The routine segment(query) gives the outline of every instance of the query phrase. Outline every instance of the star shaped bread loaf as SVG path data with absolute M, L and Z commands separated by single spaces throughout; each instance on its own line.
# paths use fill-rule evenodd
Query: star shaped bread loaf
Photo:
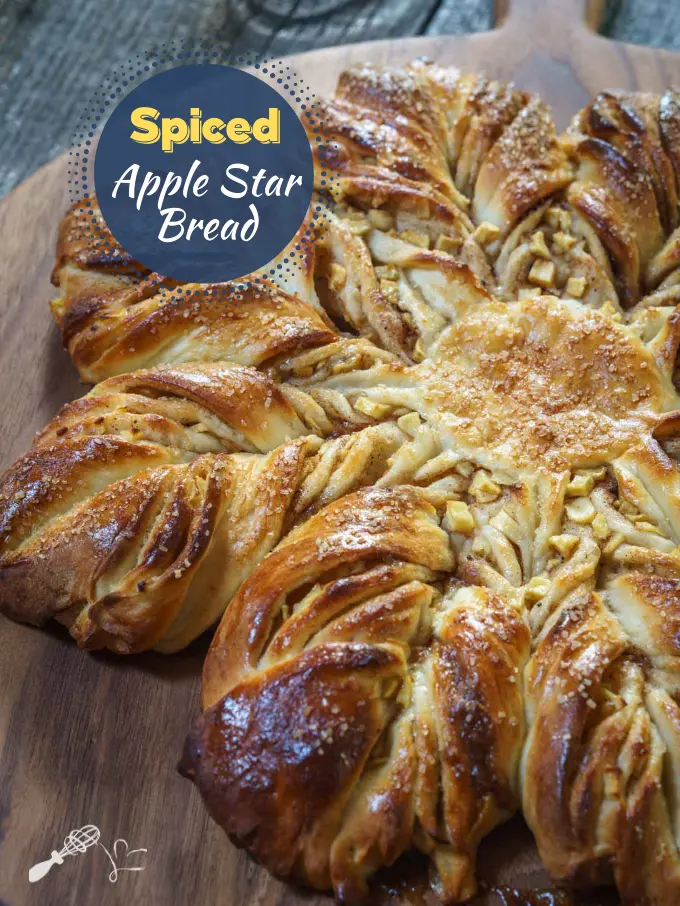
M 109 235 L 96 207 L 94 231 L 75 207 L 62 222 L 53 278 L 61 293 L 52 306 L 67 349 L 91 392 L 64 408 L 2 479 L 0 491 L 0 609 L 31 624 L 57 618 L 84 649 L 176 651 L 219 622 L 203 673 L 203 711 L 189 734 L 182 763 L 217 822 L 276 876 L 336 894 L 346 904 L 367 898 L 371 875 L 414 847 L 430 858 L 432 886 L 444 904 L 463 902 L 476 895 L 475 853 L 481 838 L 520 809 L 535 836 L 543 863 L 557 882 L 576 887 L 615 883 L 625 906 L 675 906 L 680 900 L 680 239 L 680 94 L 602 93 L 559 136 L 542 100 L 484 77 L 421 62 L 395 70 L 364 65 L 345 73 L 321 112 L 330 141 L 324 161 L 335 173 L 334 198 L 314 244 L 302 248 L 298 270 L 249 284 L 182 286 L 138 268 Z

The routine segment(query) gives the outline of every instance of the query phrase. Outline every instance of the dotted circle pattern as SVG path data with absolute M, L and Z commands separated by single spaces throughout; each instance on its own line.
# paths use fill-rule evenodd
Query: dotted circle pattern
M 283 60 L 264 57 L 255 52 L 237 52 L 227 46 L 179 39 L 150 48 L 113 70 L 93 95 L 80 118 L 71 142 L 67 175 L 70 206 L 77 208 L 76 221 L 102 261 L 110 257 L 113 266 L 113 238 L 91 203 L 94 193 L 93 168 L 97 137 L 115 106 L 139 83 L 161 71 L 183 65 L 226 65 L 246 69 L 264 79 L 270 79 L 291 105 L 296 105 L 308 131 L 313 137 L 313 153 L 321 168 L 310 210 L 310 221 L 286 257 L 275 265 L 249 277 L 227 283 L 205 284 L 193 289 L 176 286 L 173 280 L 166 301 L 183 298 L 186 303 L 191 297 L 207 305 L 226 299 L 230 304 L 247 301 L 247 293 L 268 280 L 292 274 L 294 269 L 302 267 L 309 251 L 314 244 L 317 229 L 334 207 L 336 176 L 330 164 L 332 143 L 324 123 L 317 96 L 298 74 Z M 138 262 L 130 262 L 112 273 L 126 281 L 132 276 L 140 280 L 153 276 Z

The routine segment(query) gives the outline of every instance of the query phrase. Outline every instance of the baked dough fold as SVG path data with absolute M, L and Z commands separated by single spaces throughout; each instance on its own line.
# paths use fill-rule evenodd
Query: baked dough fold
M 62 621 L 83 648 L 175 652 L 219 622 L 204 666 L 202 711 L 189 734 L 182 763 L 218 824 L 277 876 L 328 891 L 347 903 L 370 897 L 371 876 L 414 847 L 430 858 L 432 886 L 446 904 L 475 896 L 475 852 L 482 837 L 521 808 L 547 868 L 559 883 L 580 886 L 615 882 L 625 906 L 675 906 L 680 900 L 680 305 L 680 105 L 675 90 L 657 95 L 603 92 L 559 135 L 542 100 L 493 80 L 421 61 L 399 69 L 361 65 L 342 75 L 335 97 L 316 105 L 329 141 L 314 149 L 321 220 L 308 242 L 309 218 L 280 260 L 294 254 L 299 266 L 220 285 L 181 285 L 140 268 L 108 233 L 94 198 L 71 210 L 62 223 L 53 278 L 60 291 L 52 306 L 66 348 L 91 392 L 63 409 L 0 481 L 0 610 L 25 622 Z

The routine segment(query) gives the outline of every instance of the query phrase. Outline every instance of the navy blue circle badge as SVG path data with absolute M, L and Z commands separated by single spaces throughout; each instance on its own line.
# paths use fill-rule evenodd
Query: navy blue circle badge
M 181 282 L 211 283 L 237 279 L 264 267 L 287 247 L 302 224 L 310 204 L 314 178 L 312 154 L 307 134 L 293 106 L 263 78 L 228 65 L 187 65 L 155 74 L 128 94 L 113 111 L 102 132 L 95 156 L 94 175 L 96 195 L 108 228 L 123 248 L 146 268 Z M 305 116 L 305 105 L 292 86 L 284 85 Z

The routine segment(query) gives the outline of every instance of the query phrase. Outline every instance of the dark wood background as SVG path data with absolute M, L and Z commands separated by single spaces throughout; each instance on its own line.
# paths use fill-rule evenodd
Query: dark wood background
M 493 0 L 0 0 L 0 161 L 0 197 L 70 144 L 72 133 L 82 108 L 114 66 L 123 65 L 146 49 L 177 39 L 217 41 L 276 55 L 288 55 L 315 48 L 360 41 L 416 35 L 458 34 L 483 31 L 491 26 Z M 601 33 L 622 41 L 680 49 L 680 0 L 607 0 Z
M 221 831 L 209 821 L 192 786 L 174 771 L 187 728 L 199 705 L 200 670 L 207 644 L 205 638 L 170 659 L 149 654 L 131 658 L 83 654 L 59 628 L 33 629 L 0 618 L 0 906 L 307 906 L 331 906 L 328 898 L 304 894 L 276 881 L 228 844 Z M 482 70 L 540 92 L 551 102 L 561 126 L 590 95 L 607 87 L 658 90 L 680 82 L 680 54 L 621 46 L 589 33 L 578 19 L 580 0 L 512 0 L 515 11 L 502 30 L 465 37 L 425 37 L 319 50 L 297 59 L 293 65 L 321 93 L 331 91 L 339 70 L 360 59 L 400 63 L 423 54 L 468 70 Z M 0 136 L 0 167 L 32 169 L 38 164 L 36 136 L 52 134 L 52 152 L 64 145 L 80 110 L 89 66 L 100 80 L 120 45 L 122 61 L 137 53 L 147 31 L 162 40 L 216 28 L 220 21 L 214 0 L 198 4 L 153 0 L 146 6 L 127 0 L 110 0 L 107 6 L 86 0 L 68 6 L 60 0 L 36 0 L 34 4 L 0 0 L 5 19 L 10 11 L 16 46 L 0 24 L 1 55 L 14 46 L 16 68 L 0 74 L 0 92 L 6 101 L 10 83 L 21 89 L 22 103 L 12 96 L 12 114 Z M 37 172 L 0 203 L 0 468 L 7 467 L 62 403 L 84 392 L 62 347 L 46 304 L 53 294 L 49 281 L 57 225 L 66 202 L 65 162 L 58 160 Z M 269 43 L 269 52 L 290 52 L 296 34 L 303 43 L 350 40 L 435 28 L 445 15 L 473 14 L 467 3 L 421 4 L 404 0 L 364 5 L 348 1 L 332 15 L 310 0 L 289 7 L 296 16 L 262 26 L 272 18 L 263 5 L 234 0 L 223 9 L 242 10 L 243 33 Z M 148 851 L 144 873 L 124 875 L 110 885 L 105 853 L 98 849 L 66 861 L 37 885 L 28 885 L 28 867 L 48 857 L 70 830 L 87 823 L 98 824 L 108 847 L 118 835 Z M 489 885 L 549 886 L 525 827 L 517 820 L 488 836 L 481 849 L 480 874 Z M 605 906 L 606 898 L 578 896 L 573 906 Z M 30 99 L 38 96 L 42 85 L 37 120 L 29 117 Z M 406 889 L 394 901 L 420 903 Z M 505 902 L 497 895 L 483 896 L 484 906 Z M 666 22 L 678 14 L 677 4 L 667 3 Z M 63 140 L 50 131 L 59 126 L 65 130 Z

